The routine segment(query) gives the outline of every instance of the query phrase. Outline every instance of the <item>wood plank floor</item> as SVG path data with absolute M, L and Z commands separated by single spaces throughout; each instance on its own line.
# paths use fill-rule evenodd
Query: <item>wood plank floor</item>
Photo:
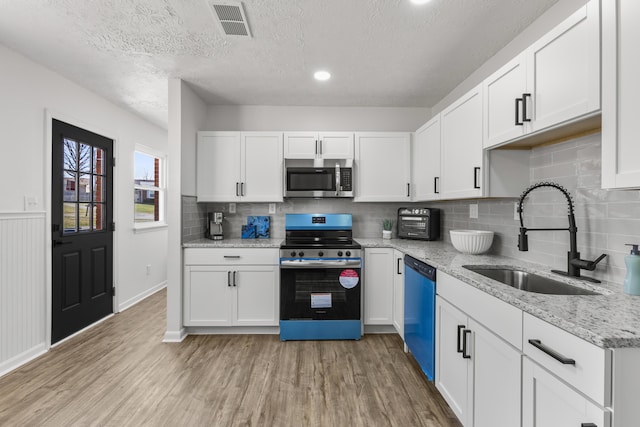
M 57 347 L 41 357 L 0 379 L 0 426 L 364 426 L 459 426 L 454 416 L 433 385 L 426 380 L 412 357 L 403 353 L 401 340 L 395 335 L 366 335 L 361 341 L 317 341 L 281 342 L 276 335 L 235 335 L 191 336 L 178 344 L 161 343 L 165 327 L 166 292 L 162 291 Z

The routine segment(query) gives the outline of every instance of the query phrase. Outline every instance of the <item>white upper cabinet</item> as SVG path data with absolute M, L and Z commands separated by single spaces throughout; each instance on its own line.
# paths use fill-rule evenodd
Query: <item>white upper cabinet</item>
M 411 159 L 412 163 L 411 167 L 412 173 L 412 201 L 423 201 L 436 200 L 440 198 L 439 189 L 440 185 L 441 155 L 441 132 L 440 115 L 438 114 L 415 132 L 415 137 L 412 143 L 413 149 Z
M 525 132 L 524 123 L 521 116 L 523 101 L 522 97 L 526 90 L 526 78 L 525 55 L 523 54 L 508 63 L 483 82 L 485 101 L 484 147 L 488 148 L 509 140 L 522 136 Z
M 410 169 L 411 165 L 410 158 L 410 133 L 404 132 L 365 132 L 356 134 L 355 149 L 355 172 L 354 187 L 357 193 L 353 201 L 360 202 L 366 202 L 381 201 L 385 202 L 398 201 L 410 201 Z
M 440 187 L 442 198 L 452 199 L 459 198 L 482 197 L 483 132 L 482 84 L 473 89 L 442 111 L 441 116 L 441 143 L 442 152 L 441 173 L 442 177 Z
M 603 69 L 602 92 L 603 96 L 602 117 L 602 188 L 640 188 L 640 143 L 636 126 L 640 110 L 640 78 L 640 56 L 638 52 L 638 43 L 640 39 L 640 1 L 629 1 L 612 0 L 603 2 L 602 10 L 603 14 Z
M 286 132 L 284 135 L 284 158 L 289 159 L 353 159 L 354 155 L 354 138 L 353 133 L 347 132 Z
M 530 125 L 532 132 L 563 122 L 600 109 L 600 9 L 599 0 L 592 0 L 531 46 L 527 51 L 528 60 L 527 69 L 527 89 L 531 95 L 530 99 L 525 99 L 527 113 L 524 119 L 531 119 Z
M 483 82 L 485 102 L 484 148 L 490 148 L 526 135 L 586 116 L 600 110 L 600 17 L 598 0 L 592 0 Z
M 199 132 L 197 144 L 197 197 L 199 202 L 231 202 L 236 201 L 259 202 L 277 202 L 283 199 L 282 175 L 283 171 L 282 132 Z

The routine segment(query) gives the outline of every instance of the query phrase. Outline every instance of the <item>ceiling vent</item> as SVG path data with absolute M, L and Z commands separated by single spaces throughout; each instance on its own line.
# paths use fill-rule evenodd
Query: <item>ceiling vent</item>
M 223 33 L 228 36 L 238 36 L 251 37 L 251 33 L 249 28 L 244 10 L 241 2 L 225 1 L 218 1 L 214 0 L 209 2 L 209 5 L 213 11 L 216 19 Z

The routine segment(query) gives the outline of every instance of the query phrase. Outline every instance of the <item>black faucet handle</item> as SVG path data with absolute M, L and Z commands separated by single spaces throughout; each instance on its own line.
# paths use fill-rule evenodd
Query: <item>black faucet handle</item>
M 579 259 L 575 259 L 571 260 L 571 264 L 581 269 L 591 271 L 595 270 L 597 264 L 608 255 L 606 254 L 601 254 L 597 259 L 592 261 Z
M 528 237 L 526 233 L 527 229 L 521 226 L 520 231 L 518 238 L 518 247 L 519 251 L 528 251 Z

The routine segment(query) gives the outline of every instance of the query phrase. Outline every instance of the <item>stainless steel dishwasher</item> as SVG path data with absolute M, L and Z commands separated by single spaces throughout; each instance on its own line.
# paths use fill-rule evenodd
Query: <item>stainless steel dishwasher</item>
M 409 350 L 414 357 L 429 380 L 433 382 L 435 370 L 435 306 L 436 284 L 436 268 L 405 254 L 404 260 L 405 268 L 404 328 L 405 342 Z

